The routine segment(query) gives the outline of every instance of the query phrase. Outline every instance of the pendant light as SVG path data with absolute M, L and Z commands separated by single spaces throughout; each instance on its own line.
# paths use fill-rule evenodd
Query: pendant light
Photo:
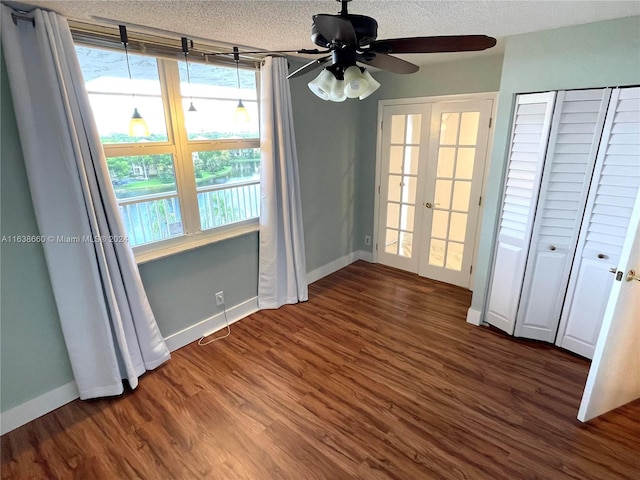
M 193 104 L 192 91 L 191 93 L 190 73 L 188 60 L 189 46 L 189 41 L 190 43 L 193 49 L 193 40 L 190 41 L 185 37 L 181 37 L 182 46 L 182 50 L 184 54 L 187 73 L 188 86 L 190 98 L 190 105 L 187 112 L 197 112 L 197 110 Z
M 150 135 L 149 127 L 138 111 L 137 107 L 134 107 L 134 111 L 129 123 L 129 136 L 134 137 L 146 137 Z M 124 46 L 127 65 L 128 72 L 130 83 L 132 83 L 132 78 L 128 54 L 128 38 L 126 26 L 121 25 L 119 26 L 120 36 L 120 40 Z M 133 99 L 135 103 L 135 93 L 132 93 Z
M 233 47 L 233 52 L 234 60 L 236 65 L 237 81 L 239 101 L 234 113 L 234 121 L 248 123 L 250 120 L 249 114 L 240 97 L 240 88 L 239 65 L 239 52 L 238 47 Z

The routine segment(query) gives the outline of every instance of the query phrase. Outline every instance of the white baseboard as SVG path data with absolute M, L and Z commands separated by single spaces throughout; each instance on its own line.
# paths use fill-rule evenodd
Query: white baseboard
M 372 254 L 369 252 L 358 250 L 335 260 L 325 265 L 307 273 L 307 282 L 310 284 L 343 268 L 358 260 L 362 260 L 370 262 L 372 261 Z
M 221 312 L 169 336 L 164 339 L 170 351 L 174 351 L 187 345 L 205 335 L 210 335 L 226 327 L 224 313 Z M 246 301 L 227 310 L 227 318 L 230 325 L 247 316 L 258 311 L 257 296 Z
M 466 320 L 466 322 L 478 326 L 482 325 L 482 315 L 480 311 L 469 307 Z
M 0 436 L 62 406 L 80 397 L 79 393 L 74 380 L 46 393 L 1 413 L 0 430 Z
M 1 413 L 0 428 L 2 435 L 54 410 L 78 398 L 79 394 L 75 383 L 73 381 Z M 170 351 L 174 351 L 187 345 L 205 335 L 209 335 L 224 328 L 226 323 L 223 313 L 219 313 L 166 337 L 165 341 Z M 355 251 L 350 254 L 333 261 L 307 274 L 307 283 L 312 283 L 351 264 L 357 260 L 372 261 L 372 253 L 364 251 Z M 230 325 L 249 315 L 258 311 L 257 296 L 227 310 L 227 318 Z

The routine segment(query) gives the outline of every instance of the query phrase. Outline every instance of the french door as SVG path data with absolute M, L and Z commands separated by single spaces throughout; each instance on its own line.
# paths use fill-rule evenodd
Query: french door
M 377 260 L 382 263 L 416 273 L 426 277 L 469 288 L 484 166 L 488 148 L 490 120 L 493 103 L 491 99 L 393 105 L 383 106 L 379 164 L 379 190 L 377 244 Z

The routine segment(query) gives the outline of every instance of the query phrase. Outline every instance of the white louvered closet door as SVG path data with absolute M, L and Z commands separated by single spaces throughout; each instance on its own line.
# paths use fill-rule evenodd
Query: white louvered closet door
M 519 95 L 516 100 L 516 104 L 503 203 L 501 215 L 486 317 L 488 323 L 513 335 L 519 299 L 521 292 L 527 256 L 531 239 L 534 217 L 539 191 L 555 97 L 555 91 L 546 93 Z
M 516 323 L 515 335 L 550 342 L 555 341 L 583 215 L 611 93 L 610 89 L 560 91 L 557 96 L 539 198 Z
M 605 124 L 586 209 L 559 329 L 556 344 L 586 357 L 592 358 L 612 284 L 616 276 L 621 249 L 629 233 L 628 228 L 634 203 L 639 193 L 640 181 L 640 87 L 617 89 L 613 91 Z

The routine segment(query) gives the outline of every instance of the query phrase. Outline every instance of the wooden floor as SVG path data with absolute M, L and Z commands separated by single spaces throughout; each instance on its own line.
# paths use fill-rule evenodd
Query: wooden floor
M 377 265 L 358 262 L 310 286 L 310 302 L 258 313 L 233 325 L 230 338 L 201 348 L 194 343 L 174 353 L 170 363 L 142 377 L 138 390 L 113 400 L 75 401 L 2 437 L 2 479 L 294 479 L 511 479 L 600 479 L 640 479 L 640 401 L 584 425 L 575 420 L 589 362 L 545 344 L 515 340 L 492 330 L 464 323 L 471 292 Z

